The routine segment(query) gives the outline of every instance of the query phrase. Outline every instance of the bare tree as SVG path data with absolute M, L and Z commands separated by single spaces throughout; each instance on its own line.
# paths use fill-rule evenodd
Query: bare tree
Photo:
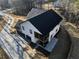
M 9 8 L 10 7 L 8 1 L 9 0 L 0 0 L 0 7 L 3 9 Z
M 32 0 L 14 0 L 16 1 L 12 0 L 12 4 L 13 2 L 14 7 L 16 10 L 16 14 L 21 15 L 27 15 L 27 14 L 34 6 L 34 5 Z

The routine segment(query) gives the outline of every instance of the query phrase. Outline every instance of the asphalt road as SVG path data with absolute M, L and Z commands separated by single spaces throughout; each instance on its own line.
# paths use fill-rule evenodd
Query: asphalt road
M 68 33 L 65 29 L 64 27 L 61 27 L 60 31 L 57 35 L 57 37 L 59 40 L 56 46 L 52 52 L 49 57 L 49 59 L 67 59 L 69 51 L 70 51 L 71 44 L 71 40 L 69 39 L 71 39 Z

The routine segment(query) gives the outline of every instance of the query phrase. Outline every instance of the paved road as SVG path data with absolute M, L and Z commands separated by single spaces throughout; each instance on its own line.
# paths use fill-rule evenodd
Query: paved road
M 62 27 L 60 31 L 57 36 L 59 39 L 59 40 L 54 50 L 53 52 L 52 50 L 51 56 L 50 54 L 49 59 L 67 59 L 68 54 L 70 49 L 71 44 L 70 37 L 67 31 Z

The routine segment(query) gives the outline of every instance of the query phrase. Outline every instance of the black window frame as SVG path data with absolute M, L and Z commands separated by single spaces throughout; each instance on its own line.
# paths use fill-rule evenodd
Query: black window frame
M 29 30 L 30 34 L 34 34 L 33 33 L 31 29 Z
M 22 29 L 25 30 L 24 26 L 22 26 Z

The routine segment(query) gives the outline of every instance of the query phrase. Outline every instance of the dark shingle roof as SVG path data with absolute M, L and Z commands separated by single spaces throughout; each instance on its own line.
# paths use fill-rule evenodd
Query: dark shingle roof
M 52 10 L 48 10 L 48 11 L 41 14 L 37 16 L 30 19 L 28 20 L 40 31 L 43 35 L 47 35 L 51 30 L 53 30 L 54 27 L 61 22 L 62 19 L 63 18 L 59 16 L 56 12 Z

